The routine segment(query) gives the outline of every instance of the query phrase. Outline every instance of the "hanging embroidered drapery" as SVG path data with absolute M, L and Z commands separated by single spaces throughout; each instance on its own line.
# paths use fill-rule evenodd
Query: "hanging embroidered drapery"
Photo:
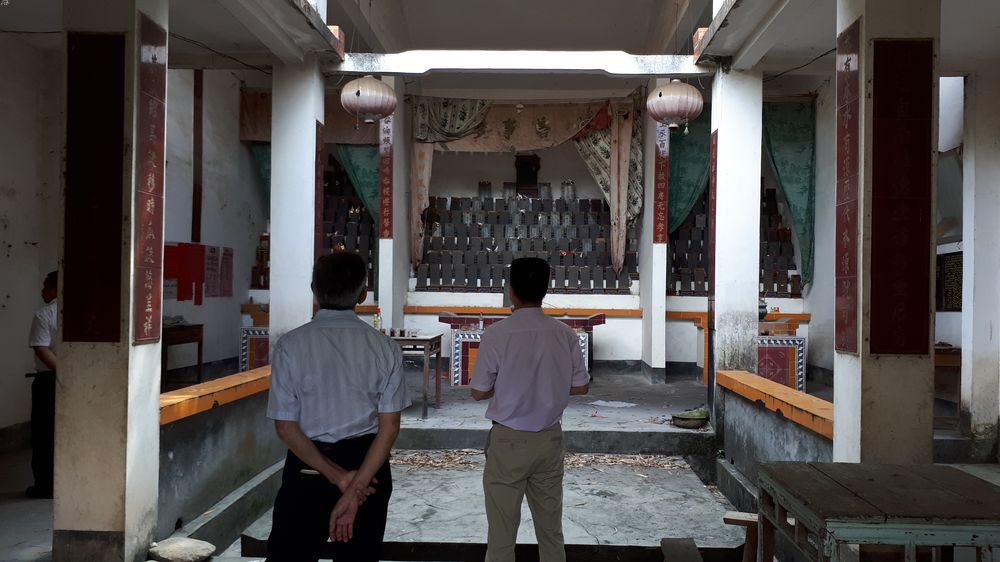
M 608 139 L 606 154 L 602 146 L 597 149 L 601 162 L 596 162 L 597 158 L 589 158 L 588 167 L 600 185 L 601 179 L 593 172 L 593 168 L 603 168 L 597 164 L 605 164 L 604 154 L 607 155 L 606 193 L 611 213 L 611 254 L 612 268 L 619 273 L 623 265 L 627 242 L 626 229 L 629 221 L 630 197 L 630 182 L 634 133 L 633 122 L 637 122 L 635 107 L 633 102 L 613 102 L 610 107 L 611 115 L 611 126 L 606 132 Z M 641 184 L 640 182 L 639 201 L 639 208 L 641 211 Z M 604 133 L 606 131 L 596 131 L 587 136 Z
M 611 126 L 601 129 L 590 129 L 588 133 L 574 139 L 574 143 L 588 170 L 600 188 L 606 200 L 610 203 L 611 176 L 610 171 L 612 153 L 611 144 L 612 119 Z M 628 191 L 625 203 L 627 223 L 634 221 L 642 211 L 643 199 L 643 155 L 641 119 L 632 119 L 631 139 L 628 162 Z
M 669 181 L 668 230 L 672 233 L 682 224 L 707 188 L 710 162 L 711 108 L 706 105 L 700 116 L 688 125 L 689 131 L 686 135 L 681 131 L 670 132 L 669 165 L 670 170 Z
M 363 145 L 349 145 L 337 144 L 337 151 L 338 157 L 358 195 L 362 200 L 370 215 L 377 221 L 379 217 L 379 183 L 378 168 L 379 162 L 377 146 Z
M 439 142 L 460 139 L 483 129 L 484 122 L 492 104 L 487 100 L 444 98 L 414 96 L 411 98 L 414 139 L 421 142 Z
M 801 260 L 801 275 L 803 283 L 811 283 L 813 277 L 815 225 L 815 110 L 814 100 L 803 102 L 768 102 L 763 105 L 763 127 L 764 147 L 791 215 Z
M 429 190 L 432 168 L 434 145 L 430 143 L 413 142 L 410 163 L 411 192 L 410 197 L 410 221 L 411 261 L 414 267 L 418 266 L 421 262 L 423 251 L 424 230 L 423 213 L 429 206 Z
M 600 109 L 604 106 L 604 102 L 525 105 L 521 107 L 511 105 L 495 105 L 490 109 L 480 130 L 463 138 L 437 143 L 437 150 L 460 152 L 513 152 L 537 150 L 554 147 L 570 140 L 592 121 Z

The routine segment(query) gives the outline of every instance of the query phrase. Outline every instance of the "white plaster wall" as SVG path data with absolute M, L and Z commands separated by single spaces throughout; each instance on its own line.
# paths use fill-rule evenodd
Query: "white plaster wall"
M 393 315 L 391 327 L 404 328 L 403 309 L 405 305 L 411 269 L 410 244 L 410 223 L 408 219 L 410 207 L 410 160 L 412 137 L 410 126 L 410 104 L 402 104 L 395 112 L 395 120 L 393 144 L 394 187 L 393 209 L 394 215 L 392 249 L 393 271 Z M 403 78 L 394 78 L 394 87 L 396 91 L 403 91 L 404 87 Z
M 803 310 L 811 314 L 809 333 L 807 363 L 823 368 L 832 370 L 834 366 L 834 322 L 835 286 L 834 282 L 836 176 L 836 91 L 833 82 L 827 82 L 819 89 L 816 101 L 816 169 L 815 249 L 813 282 L 805 288 L 803 298 Z
M 272 123 L 272 181 L 270 213 L 271 225 L 271 273 L 270 340 L 274 343 L 286 332 L 309 321 L 313 314 L 313 300 L 311 292 L 311 271 L 314 263 L 316 122 L 323 122 L 325 102 L 322 76 L 314 56 L 307 56 L 304 62 L 294 65 L 275 65 L 273 77 Z
M 939 116 L 938 147 L 939 152 L 946 152 L 962 144 L 964 113 L 965 106 L 964 99 L 964 77 L 940 77 L 939 82 Z
M 202 244 L 229 247 L 234 249 L 233 298 L 205 298 L 201 306 L 195 306 L 193 301 L 164 300 L 164 315 L 183 315 L 188 322 L 205 324 L 203 362 L 237 357 L 239 352 L 240 304 L 248 301 L 250 274 L 260 234 L 266 230 L 268 210 L 264 187 L 260 184 L 248 147 L 239 141 L 239 80 L 229 71 L 205 71 L 203 86 L 203 159 Z M 191 242 L 193 107 L 193 70 L 168 70 L 168 98 L 165 239 L 168 243 Z M 196 345 L 169 347 L 169 369 L 196 363 Z
M 501 197 L 504 182 L 512 182 L 516 180 L 515 157 L 513 153 L 463 153 L 435 152 L 430 189 L 431 196 L 450 196 L 469 197 L 478 195 L 478 181 L 491 180 L 494 197 Z M 537 181 L 551 183 L 554 195 L 561 195 L 561 182 L 570 178 L 576 183 L 577 198 L 604 198 L 572 142 L 567 142 L 552 148 L 536 151 L 542 161 Z
M 33 355 L 27 344 L 30 326 L 35 310 L 44 304 L 40 296 L 42 281 L 48 272 L 57 269 L 58 237 L 61 219 L 61 205 L 59 189 L 62 109 L 59 104 L 58 81 L 63 72 L 58 56 L 53 52 L 35 49 L 16 36 L 0 34 L 0 76 L 4 77 L 0 93 L 0 236 L 0 380 L 0 428 L 27 421 L 30 415 L 30 381 L 22 376 L 34 370 Z

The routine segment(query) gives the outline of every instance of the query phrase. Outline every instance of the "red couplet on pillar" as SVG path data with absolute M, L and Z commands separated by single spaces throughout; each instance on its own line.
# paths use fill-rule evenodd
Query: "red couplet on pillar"
M 393 235 L 393 148 L 392 144 L 393 130 L 393 117 L 389 115 L 380 120 L 379 143 L 379 225 L 380 239 L 391 239 Z
M 710 149 L 710 164 L 708 210 L 708 231 L 707 242 L 708 264 L 708 278 L 710 282 L 708 287 L 707 312 L 707 329 L 710 331 L 715 329 L 715 297 L 716 239 L 717 181 L 718 159 L 718 129 L 712 131 Z
M 858 286 L 857 282 L 859 152 L 860 129 L 859 124 L 860 77 L 859 72 L 860 46 L 860 18 L 838 35 L 836 80 L 837 86 L 837 159 L 835 298 L 835 347 L 837 351 L 854 354 L 858 353 Z
M 165 133 L 166 71 L 167 54 L 165 30 L 145 14 L 141 14 L 140 27 L 141 57 L 139 67 L 136 152 L 134 227 L 135 243 L 133 301 L 133 340 L 135 344 L 158 342 L 161 334 L 163 262 L 163 222 L 164 210 L 163 193 Z
M 653 239 L 654 243 L 666 243 L 668 239 L 668 210 L 669 188 L 669 139 L 670 131 L 668 126 L 662 123 L 657 123 L 656 128 L 654 171 L 655 176 L 654 187 L 654 234 Z

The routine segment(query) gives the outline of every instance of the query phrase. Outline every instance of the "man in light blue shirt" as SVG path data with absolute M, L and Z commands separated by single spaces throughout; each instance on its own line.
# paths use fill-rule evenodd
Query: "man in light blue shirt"
M 275 421 L 277 433 L 289 450 L 273 512 L 273 524 L 268 543 L 269 562 L 316 560 L 328 537 L 333 540 L 337 560 L 378 561 L 392 487 L 388 455 L 400 429 L 400 412 L 410 404 L 403 377 L 402 351 L 397 344 L 355 316 L 354 307 L 366 299 L 367 266 L 359 255 L 343 251 L 321 257 L 314 267 L 312 289 L 321 309 L 312 321 L 286 334 L 277 342 L 272 353 L 272 371 L 267 416 Z

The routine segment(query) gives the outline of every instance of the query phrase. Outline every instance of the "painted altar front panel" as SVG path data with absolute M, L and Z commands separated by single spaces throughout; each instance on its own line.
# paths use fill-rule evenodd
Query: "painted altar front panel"
M 789 337 L 759 336 L 757 341 L 758 347 L 758 364 L 757 375 L 800 391 L 805 392 L 805 351 L 806 339 L 801 337 Z
M 482 330 L 452 330 L 452 354 L 451 385 L 456 386 L 467 386 L 471 384 L 473 370 L 482 334 Z M 587 351 L 589 344 L 589 334 L 585 332 L 577 332 L 579 339 L 580 348 L 584 358 L 584 363 L 589 372 L 589 359 Z

